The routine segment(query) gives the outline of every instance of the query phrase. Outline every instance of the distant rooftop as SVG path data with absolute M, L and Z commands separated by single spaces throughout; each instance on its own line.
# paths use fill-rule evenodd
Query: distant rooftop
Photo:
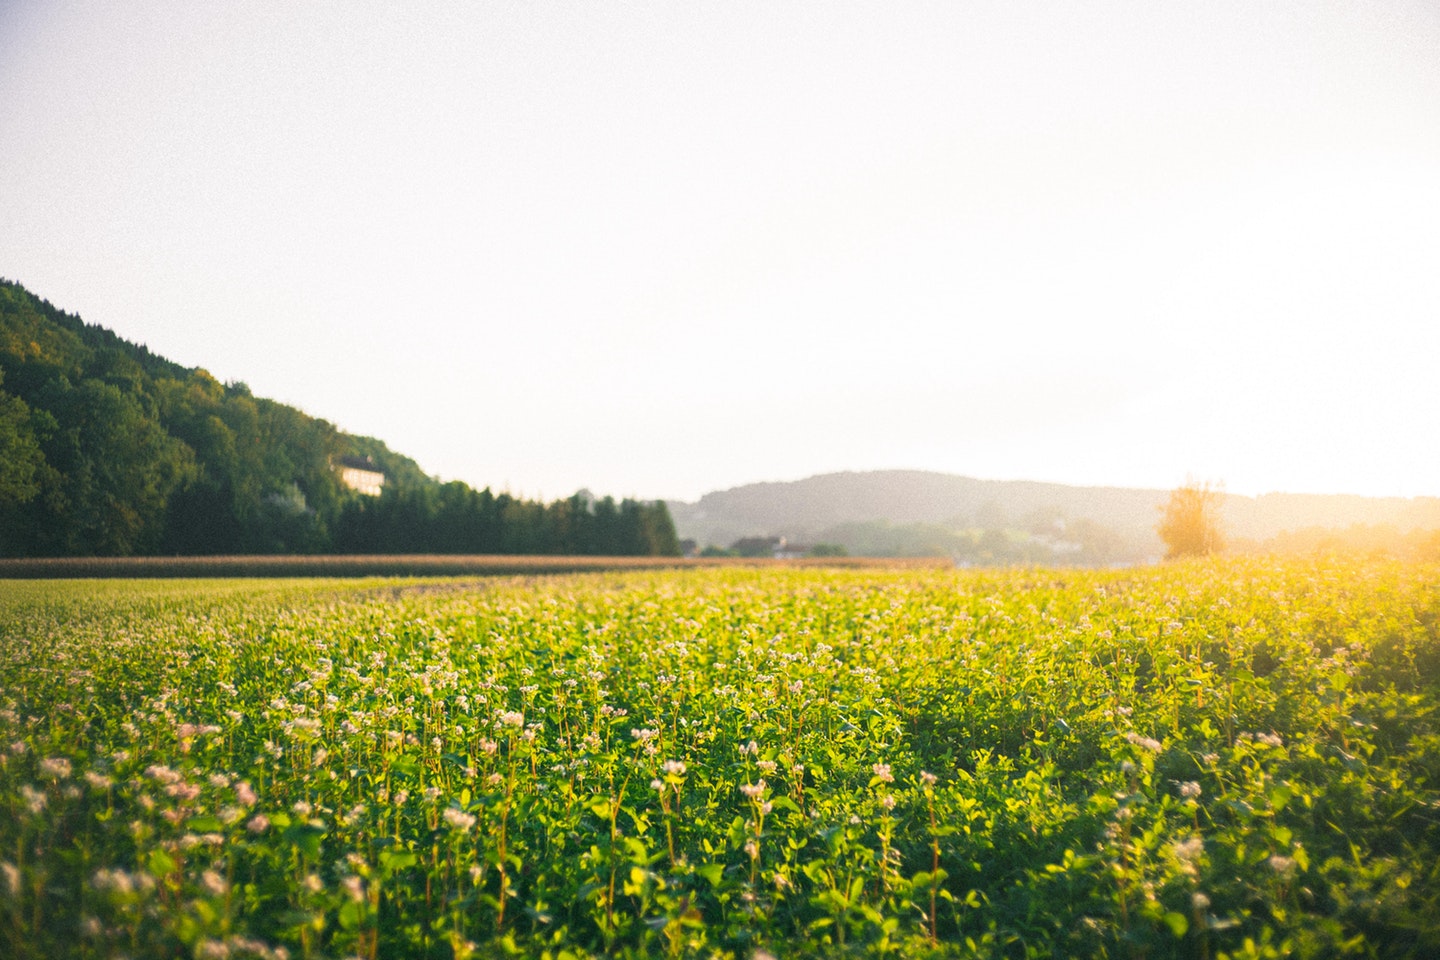
M 355 469 L 381 473 L 381 468 L 367 457 L 347 456 L 338 458 L 337 463 L 341 466 Z

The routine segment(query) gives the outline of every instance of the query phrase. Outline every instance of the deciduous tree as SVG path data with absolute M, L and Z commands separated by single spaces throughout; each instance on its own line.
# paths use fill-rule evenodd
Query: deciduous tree
M 1166 559 L 1208 555 L 1219 552 L 1224 546 L 1220 515 L 1223 494 L 1219 487 L 1191 480 L 1172 492 L 1168 501 L 1162 508 L 1162 518 L 1156 530 L 1166 546 Z

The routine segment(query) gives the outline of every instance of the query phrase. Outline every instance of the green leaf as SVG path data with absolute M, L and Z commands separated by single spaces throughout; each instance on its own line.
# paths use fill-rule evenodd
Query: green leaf
M 799 806 L 790 798 L 786 796 L 778 796 L 771 799 L 772 810 L 785 810 L 797 813 L 801 812 Z
M 352 900 L 342 905 L 338 913 L 338 920 L 341 927 L 346 930 L 352 930 L 359 926 L 364 921 L 364 909 L 362 904 Z
M 625 837 L 623 842 L 629 857 L 634 864 L 647 865 L 650 860 L 650 854 L 644 843 L 636 837 Z
M 393 877 L 398 871 L 403 870 L 415 865 L 418 857 L 412 851 L 391 849 L 382 851 L 378 858 L 382 876 L 387 879 Z
M 150 873 L 158 879 L 162 879 L 177 870 L 177 862 L 162 849 L 154 848 L 150 853 L 147 859 L 147 867 Z
M 296 847 L 305 855 L 311 857 L 319 856 L 321 848 L 321 842 L 327 834 L 326 828 L 307 823 L 295 823 L 284 831 L 283 836 L 286 841 Z
M 696 869 L 695 873 L 709 882 L 712 887 L 718 887 L 723 877 L 724 869 L 724 865 L 719 863 L 708 863 Z

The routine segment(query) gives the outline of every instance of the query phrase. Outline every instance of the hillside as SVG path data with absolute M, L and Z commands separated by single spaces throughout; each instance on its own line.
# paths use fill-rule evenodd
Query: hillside
M 187 369 L 49 304 L 13 282 L 0 280 L 0 556 L 117 556 L 153 554 L 356 553 L 667 554 L 677 552 L 673 525 L 664 504 L 581 496 L 544 505 L 428 477 L 416 462 L 373 438 L 350 435 L 293 407 L 253 395 L 244 383 L 222 384 L 202 368 Z M 338 467 L 349 458 L 384 476 L 380 496 L 365 495 L 343 483 Z
M 673 502 L 669 505 L 680 537 L 695 540 L 700 546 L 729 544 L 743 537 L 774 536 L 803 544 L 840 543 L 853 553 L 947 552 L 961 556 L 988 534 L 991 544 L 988 559 L 1039 560 L 1070 557 L 1082 562 L 1131 562 L 1159 557 L 1164 551 L 1154 529 L 1168 490 L 1078 486 L 1024 481 L 993 481 L 925 471 L 875 471 L 825 474 L 791 482 L 758 483 L 710 493 L 693 503 Z M 1401 532 L 1440 527 L 1440 498 L 1377 498 L 1273 493 L 1257 497 L 1225 495 L 1223 517 L 1227 533 L 1236 540 L 1263 542 L 1287 532 L 1315 528 L 1342 529 L 1360 525 L 1392 527 Z M 980 550 L 973 559 L 987 559 Z

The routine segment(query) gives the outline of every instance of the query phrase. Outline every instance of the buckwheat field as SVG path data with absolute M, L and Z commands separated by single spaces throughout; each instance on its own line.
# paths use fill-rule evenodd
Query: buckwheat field
M 381 958 L 524 957 L 1234 957 L 1440 957 L 1440 568 L 1387 562 L 1227 560 L 1121 571 L 761 570 L 642 571 L 488 580 L 0 582 L 0 954 L 9 957 Z

